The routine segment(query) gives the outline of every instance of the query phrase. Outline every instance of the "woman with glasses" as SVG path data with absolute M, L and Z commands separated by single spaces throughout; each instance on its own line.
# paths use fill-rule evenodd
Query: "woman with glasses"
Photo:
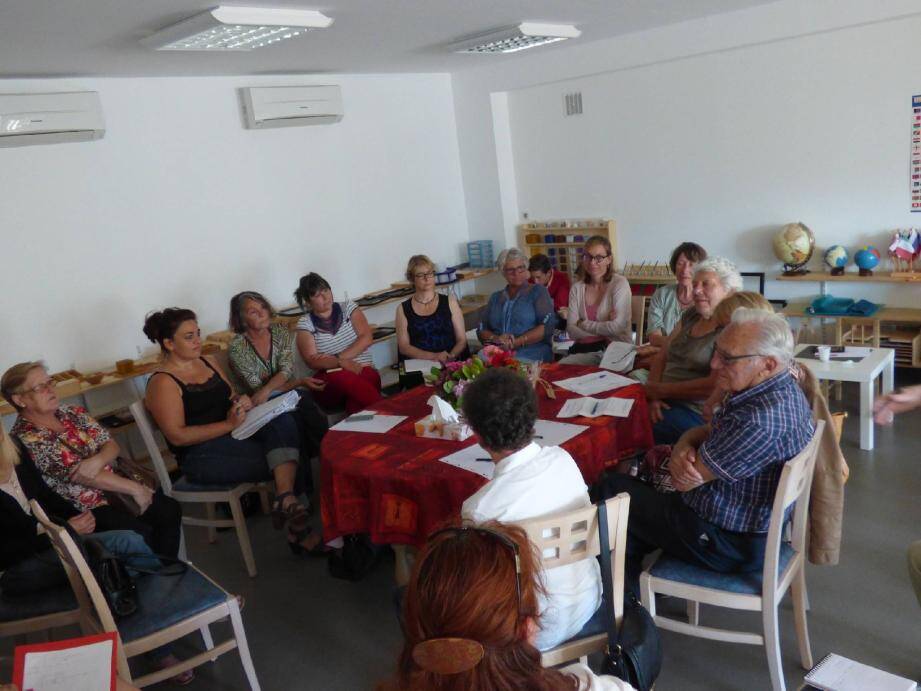
M 17 411 L 18 415 L 10 433 L 18 439 L 44 482 L 62 501 L 55 503 L 55 513 L 66 519 L 90 512 L 96 531 L 132 530 L 140 534 L 155 553 L 176 557 L 179 551 L 181 511 L 179 504 L 160 490 L 153 491 L 144 485 L 113 472 L 119 453 L 119 446 L 106 430 L 81 407 L 59 403 L 54 383 L 41 361 L 16 364 L 5 372 L 0 383 L 3 396 Z M 139 515 L 132 514 L 123 503 L 114 501 L 112 494 L 121 495 L 134 501 L 140 511 Z
M 435 266 L 426 255 L 413 255 L 408 261 L 405 278 L 413 284 L 415 291 L 411 297 L 400 304 L 396 310 L 395 324 L 400 362 L 410 358 L 428 360 L 438 364 L 467 357 L 467 346 L 463 315 L 458 300 L 451 294 L 444 295 L 435 292 Z M 414 386 L 423 383 L 422 372 L 413 372 L 400 375 L 404 387 Z
M 369 350 L 373 338 L 371 329 L 362 310 L 350 300 L 340 303 L 334 301 L 330 285 L 324 278 L 314 272 L 301 277 L 294 295 L 299 305 L 307 312 L 297 323 L 296 345 L 305 363 L 316 372 L 315 377 L 325 383 L 323 390 L 316 392 L 316 400 L 328 410 L 343 404 L 347 413 L 351 414 L 367 408 L 381 398 L 381 380 Z
M 612 676 L 597 676 L 585 665 L 576 663 L 561 669 L 544 668 L 533 640 L 542 626 L 538 606 L 542 588 L 539 560 L 523 529 L 495 522 L 441 530 L 431 536 L 416 561 L 403 603 L 404 641 L 395 679 L 378 687 L 383 691 L 446 691 L 456 689 L 541 689 L 547 691 L 631 691 L 632 686 Z
M 507 283 L 506 287 L 491 295 L 477 332 L 479 340 L 484 344 L 494 344 L 506 350 L 514 351 L 520 360 L 552 362 L 552 336 L 556 317 L 552 298 L 544 286 L 528 283 L 529 274 L 527 257 L 516 247 L 501 251 L 496 264 L 502 272 Z
M 596 235 L 589 238 L 585 243 L 581 264 L 577 273 L 577 282 L 571 287 L 567 320 L 567 332 L 575 341 L 568 356 L 560 362 L 568 364 L 585 364 L 598 366 L 607 345 L 613 341 L 632 343 L 631 324 L 631 291 L 627 279 L 614 272 L 614 259 L 610 242 L 606 237 Z

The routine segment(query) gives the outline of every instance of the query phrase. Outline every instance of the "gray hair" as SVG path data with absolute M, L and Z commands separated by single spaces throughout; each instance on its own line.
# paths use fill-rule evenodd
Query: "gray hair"
M 772 357 L 784 366 L 792 365 L 794 352 L 794 338 L 789 325 L 785 318 L 777 314 L 762 309 L 744 308 L 738 308 L 732 314 L 730 327 L 745 324 L 756 324 L 758 328 L 755 340 L 751 345 L 751 351 L 765 357 Z
M 743 288 L 742 278 L 734 263 L 725 258 L 717 256 L 711 256 L 696 264 L 694 268 L 693 278 L 696 280 L 699 273 L 706 272 L 712 272 L 717 275 L 724 289 L 731 292 L 736 291 L 741 291 Z
M 528 262 L 528 258 L 521 250 L 516 247 L 511 247 L 500 252 L 496 261 L 497 267 L 501 272 L 509 261 L 522 260 L 527 266 Z

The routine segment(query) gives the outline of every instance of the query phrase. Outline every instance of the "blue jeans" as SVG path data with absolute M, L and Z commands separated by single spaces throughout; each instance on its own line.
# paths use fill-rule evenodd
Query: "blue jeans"
M 271 469 L 284 463 L 298 461 L 300 450 L 300 435 L 294 413 L 286 413 L 271 421 L 248 439 L 236 440 L 229 434 L 181 449 L 180 466 L 190 481 L 200 484 L 231 484 L 243 482 L 255 482 L 271 479 Z
M 653 429 L 654 443 L 659 444 L 667 444 L 674 445 L 685 431 L 705 424 L 701 414 L 679 402 L 673 401 L 665 401 L 671 407 L 663 410 L 663 420 L 654 424 Z

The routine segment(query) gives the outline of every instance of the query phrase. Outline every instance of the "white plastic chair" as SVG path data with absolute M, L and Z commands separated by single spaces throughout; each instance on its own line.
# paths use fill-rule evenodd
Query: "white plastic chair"
M 521 521 L 517 524 L 525 530 L 541 557 L 541 566 L 545 571 L 587 559 L 595 559 L 601 552 L 598 530 L 598 509 L 595 505 L 565 513 Z M 620 627 L 623 613 L 623 597 L 625 577 L 625 550 L 630 497 L 627 493 L 622 493 L 607 500 L 608 532 L 612 553 L 601 557 L 612 560 L 612 570 L 614 597 L 615 626 Z M 556 666 L 578 658 L 583 660 L 589 654 L 604 649 L 609 640 L 605 631 L 581 638 L 574 638 L 542 653 L 541 662 L 544 667 Z
M 268 493 L 273 488 L 270 481 L 258 483 L 253 482 L 213 486 L 194 484 L 182 476 L 174 485 L 170 478 L 155 435 L 156 428 L 145 407 L 143 400 L 131 403 L 129 409 L 136 423 L 164 493 L 182 503 L 197 503 L 205 505 L 206 518 L 183 515 L 182 521 L 184 525 L 207 527 L 209 543 L 216 542 L 216 527 L 234 527 L 249 577 L 257 576 L 257 570 L 240 498 L 250 491 L 259 491 L 264 514 L 269 512 Z M 215 512 L 216 503 L 226 502 L 230 507 L 232 519 L 218 519 Z M 181 555 L 185 559 L 185 541 L 183 535 Z
M 792 591 L 795 629 L 803 668 L 810 669 L 813 665 L 807 625 L 806 612 L 808 608 L 805 577 L 807 517 L 813 473 L 824 422 L 819 421 L 812 439 L 800 453 L 784 465 L 776 491 L 768 532 L 763 571 L 759 573 L 726 574 L 689 564 L 673 557 L 660 555 L 640 576 L 642 603 L 652 615 L 658 628 L 719 641 L 765 645 L 772 690 L 785 691 L 781 662 L 778 626 L 778 607 L 789 587 Z M 728 608 L 762 612 L 763 634 L 703 626 L 699 622 L 699 603 Z M 663 594 L 685 599 L 688 603 L 688 623 L 656 614 L 655 594 Z M 785 511 L 794 504 L 791 542 L 783 541 Z

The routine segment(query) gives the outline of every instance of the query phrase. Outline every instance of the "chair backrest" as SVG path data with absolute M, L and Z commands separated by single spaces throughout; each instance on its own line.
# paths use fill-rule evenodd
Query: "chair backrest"
M 147 451 L 163 492 L 168 496 L 172 494 L 172 484 L 155 434 L 157 429 L 153 420 L 148 413 L 143 400 L 137 400 L 129 405 L 129 409 L 134 419 Z
M 645 341 L 645 322 L 646 308 L 648 300 L 648 296 L 631 296 L 631 323 L 635 332 L 635 341 L 636 345 L 642 345 Z
M 598 508 L 593 505 L 572 511 L 518 522 L 519 526 L 525 530 L 541 559 L 542 569 L 548 570 L 587 559 L 593 559 L 601 553 L 598 526 Z M 611 559 L 616 623 L 620 626 L 623 610 L 625 556 L 629 495 L 623 493 L 607 500 L 608 528 L 609 542 L 612 554 L 601 557 Z
M 802 451 L 784 464 L 775 494 L 766 546 L 763 581 L 765 590 L 776 589 L 779 557 L 786 512 L 794 503 L 791 546 L 798 553 L 803 553 L 805 549 L 806 532 L 809 502 L 813 475 L 820 441 L 825 424 L 822 419 L 815 423 L 814 434 Z

